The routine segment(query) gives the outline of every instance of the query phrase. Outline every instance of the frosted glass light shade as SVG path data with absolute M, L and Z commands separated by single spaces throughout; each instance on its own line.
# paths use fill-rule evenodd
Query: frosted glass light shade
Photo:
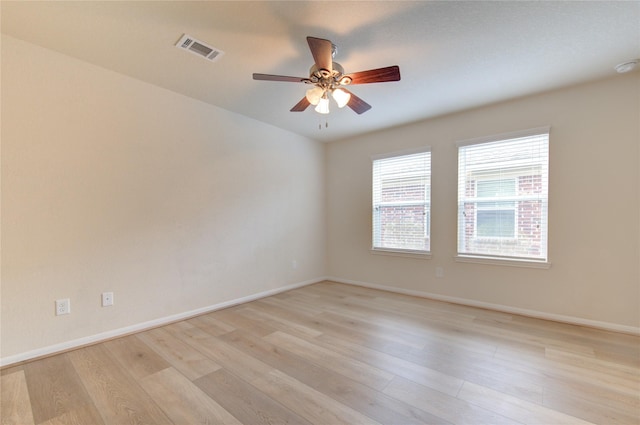
M 327 114 L 330 112 L 329 109 L 329 99 L 325 96 L 319 100 L 319 101 L 315 109 L 315 111 L 321 114 Z
M 337 104 L 339 108 L 342 108 L 347 105 L 350 99 L 351 95 L 351 94 L 341 89 L 337 89 L 333 90 L 332 95 Z
M 310 104 L 314 105 L 318 105 L 318 104 L 324 93 L 324 89 L 321 88 L 316 86 L 306 91 L 306 97 Z

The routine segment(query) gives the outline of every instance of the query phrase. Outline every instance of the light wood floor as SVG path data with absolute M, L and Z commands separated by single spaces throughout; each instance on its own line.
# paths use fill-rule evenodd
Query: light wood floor
M 2 424 L 248 424 L 418 424 L 422 423 L 513 424 L 640 424 L 640 338 L 632 336 L 545 321 L 328 282 L 324 282 L 148 331 L 2 370 Z

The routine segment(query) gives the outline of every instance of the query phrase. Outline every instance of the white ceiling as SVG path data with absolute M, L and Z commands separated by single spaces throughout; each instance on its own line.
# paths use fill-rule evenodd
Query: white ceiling
M 1 1 L 1 32 L 270 124 L 321 141 L 330 141 L 538 92 L 615 75 L 614 65 L 640 57 L 640 1 L 584 2 L 478 2 L 376 1 L 372 2 L 272 1 L 104 1 L 17 1 Z M 374 107 L 360 116 L 348 108 L 340 109 L 333 105 L 328 128 L 318 129 L 321 118 L 311 107 L 299 114 L 288 110 L 302 98 L 308 87 L 303 84 L 251 80 L 253 72 L 306 77 L 313 61 L 306 42 L 306 35 L 329 39 L 339 47 L 335 60 L 343 65 L 346 73 L 399 64 L 402 81 L 354 86 L 350 90 Z M 226 52 L 218 62 L 207 61 L 173 46 L 186 33 Z

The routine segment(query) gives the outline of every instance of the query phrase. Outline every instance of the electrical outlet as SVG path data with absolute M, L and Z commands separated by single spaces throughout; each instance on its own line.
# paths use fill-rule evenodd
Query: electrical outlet
M 436 267 L 435 270 L 435 274 L 437 278 L 443 278 L 444 276 L 444 271 L 443 267 Z
M 291 264 L 292 268 L 292 269 L 296 269 L 298 268 L 298 264 L 297 260 L 293 259 Z
M 56 311 L 56 316 L 60 315 L 69 314 L 70 312 L 70 299 L 60 299 L 55 301 Z
M 114 297 L 113 292 L 105 292 L 103 293 L 102 294 L 102 307 L 112 306 L 114 303 Z

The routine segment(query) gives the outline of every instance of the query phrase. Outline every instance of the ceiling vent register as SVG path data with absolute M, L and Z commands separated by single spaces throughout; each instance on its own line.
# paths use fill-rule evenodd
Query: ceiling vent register
M 190 52 L 203 58 L 213 62 L 217 60 L 224 55 L 224 52 L 221 50 L 211 46 L 188 35 L 184 34 L 176 44 L 176 47 Z

